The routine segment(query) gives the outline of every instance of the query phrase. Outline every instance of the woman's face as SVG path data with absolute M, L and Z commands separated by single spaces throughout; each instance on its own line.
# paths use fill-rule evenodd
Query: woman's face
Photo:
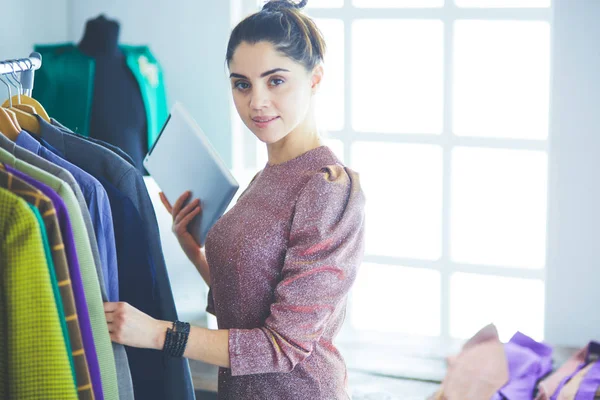
M 293 131 L 307 119 L 311 105 L 312 96 L 318 86 L 322 73 L 321 67 L 317 67 L 312 73 L 307 72 L 304 66 L 288 57 L 277 52 L 271 43 L 262 41 L 252 45 L 243 41 L 235 51 L 229 65 L 231 86 L 235 105 L 238 112 L 244 123 L 255 135 L 258 139 L 267 144 L 272 144 L 277 142 Z

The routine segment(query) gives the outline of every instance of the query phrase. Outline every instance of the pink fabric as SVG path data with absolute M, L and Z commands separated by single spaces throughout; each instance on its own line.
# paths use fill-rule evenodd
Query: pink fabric
M 587 350 L 587 346 L 580 350 L 562 365 L 553 373 L 542 381 L 538 386 L 538 393 L 535 400 L 549 400 L 556 390 L 564 378 L 574 373 L 580 365 L 585 362 Z
M 581 384 L 586 376 L 593 366 L 593 364 L 588 364 L 573 376 L 565 385 L 557 396 L 557 400 L 574 400 L 579 390 Z
M 283 164 L 267 166 L 260 172 L 230 211 L 221 218 L 207 236 L 206 253 L 211 272 L 210 310 L 214 310 L 220 329 L 229 329 L 229 349 L 231 369 L 219 369 L 219 399 L 347 399 L 346 366 L 333 342 L 344 320 L 348 293 L 355 279 L 363 254 L 364 197 L 356 173 L 342 166 L 328 147 L 319 147 Z
M 476 400 L 489 399 L 508 382 L 509 374 L 507 361 L 503 345 L 500 341 L 495 326 L 489 325 L 481 330 L 464 345 L 462 351 L 457 355 L 448 358 L 448 371 L 442 383 L 440 390 L 433 398 L 448 400 Z

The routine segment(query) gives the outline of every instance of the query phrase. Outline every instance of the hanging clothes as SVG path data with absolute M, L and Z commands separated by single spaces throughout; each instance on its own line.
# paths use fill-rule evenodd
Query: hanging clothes
M 64 323 L 68 326 L 68 335 L 65 334 L 76 373 L 77 388 L 80 398 L 93 399 L 93 395 L 90 376 L 76 311 L 72 282 L 69 272 L 65 246 L 59 225 L 57 208 L 52 200 L 25 179 L 10 171 L 0 163 L 0 186 L 11 190 L 32 205 L 36 205 L 42 215 L 50 243 L 51 254 L 59 289 L 58 297 L 55 293 L 58 311 L 63 314 Z M 47 189 L 45 193 L 50 193 Z
M 32 316 L 48 311 L 55 311 L 57 326 L 62 334 L 63 346 L 53 348 L 54 353 L 63 351 L 67 361 L 67 368 L 57 366 L 56 377 L 70 375 L 73 392 L 79 399 L 135 399 L 129 363 L 124 346 L 111 342 L 103 308 L 104 301 L 119 301 L 119 275 L 115 235 L 127 245 L 133 243 L 122 238 L 134 234 L 140 239 L 145 233 L 140 223 L 141 217 L 130 200 L 122 196 L 106 180 L 102 183 L 90 174 L 66 160 L 40 136 L 39 118 L 49 125 L 50 118 L 41 103 L 23 94 L 9 98 L 2 107 L 9 107 L 16 112 L 17 120 L 3 108 L 0 127 L 9 129 L 6 136 L 0 131 L 0 188 L 9 188 L 23 200 L 32 202 L 28 205 L 39 227 L 40 241 L 36 243 L 44 256 L 47 274 L 40 278 L 52 292 L 44 308 L 36 309 L 29 303 L 23 303 L 24 310 L 27 306 Z M 38 69 L 42 59 L 32 52 L 31 58 L 0 63 L 0 81 L 3 74 L 21 69 L 25 75 L 29 69 Z M 0 362 L 2 377 L 15 377 L 12 387 L 7 379 L 2 379 L 0 398 L 9 392 L 11 398 L 28 398 L 20 395 L 12 396 L 20 382 L 19 370 L 12 374 L 4 373 L 5 367 L 10 368 L 16 359 Z M 140 269 L 148 271 L 149 283 L 144 285 L 150 298 L 155 299 L 153 267 L 148 242 L 144 241 L 145 248 L 140 247 L 147 260 L 140 259 Z M 111 202 L 122 207 L 114 214 L 122 221 L 131 222 L 131 226 L 114 226 Z M 49 395 L 45 397 L 43 388 L 35 392 L 45 398 L 71 398 L 67 395 L 53 395 L 53 385 L 46 383 Z M 122 246 L 119 252 L 123 264 L 129 262 L 126 256 L 135 255 Z M 2 339 L 3 349 L 16 338 L 11 330 Z M 32 354 L 31 366 L 44 358 L 44 353 L 37 357 Z M 22 99 L 28 106 L 13 107 L 13 103 L 21 103 Z M 172 398 L 171 393 L 160 393 L 161 398 Z M 0 247 L 9 243 L 0 235 Z M 0 304 L 2 313 L 10 305 Z M 125 160 L 127 155 L 114 147 Z M 110 200 L 104 186 L 108 188 L 111 195 Z M 158 393 L 152 393 L 148 398 L 155 398 Z M 57 378 L 57 384 L 65 383 Z M 132 215 L 126 219 L 121 215 Z
M 77 306 L 80 321 L 90 321 L 89 330 L 87 326 L 80 324 L 84 346 L 88 359 L 88 363 L 96 399 L 103 399 L 103 384 L 104 380 L 101 376 L 100 369 L 101 364 L 110 370 L 111 358 L 105 349 L 110 348 L 110 339 L 107 332 L 103 333 L 104 329 L 101 318 L 105 318 L 100 297 L 95 296 L 98 284 L 96 269 L 89 244 L 88 233 L 83 222 L 83 213 L 70 187 L 61 180 L 34 165 L 51 167 L 51 164 L 29 152 L 22 150 L 31 163 L 26 162 L 17 158 L 3 148 L 3 141 L 4 137 L 0 134 L 0 161 L 33 178 L 53 188 L 63 200 L 69 213 L 69 217 L 72 224 L 74 241 L 77 253 L 78 267 L 70 264 L 71 276 L 80 274 L 84 294 Z M 107 373 L 107 382 L 112 381 Z M 15 153 L 19 153 L 19 149 L 15 147 Z M 61 171 L 65 177 L 68 172 Z
M 84 196 L 87 207 L 90 213 L 97 243 L 104 280 L 108 293 L 109 301 L 119 301 L 118 288 L 118 272 L 114 239 L 114 232 L 110 206 L 106 192 L 98 181 L 81 169 L 58 156 L 42 146 L 28 132 L 22 131 L 18 136 L 15 144 L 70 172 L 80 188 Z
M 45 255 L 41 228 L 34 210 L 22 199 L 4 188 L 0 188 L 0 238 L 0 263 L 3 279 L 0 280 L 1 290 L 0 319 L 3 327 L 0 331 L 0 339 L 5 350 L 0 353 L 0 398 L 31 399 L 47 398 L 58 399 L 77 399 L 77 393 L 52 289 L 49 269 Z
M 48 272 L 61 271 L 55 282 L 54 305 L 59 323 L 64 325 L 63 340 L 73 360 L 70 366 L 73 383 L 79 388 L 78 398 L 112 399 L 157 398 L 195 399 L 189 364 L 186 359 L 165 359 L 162 353 L 145 349 L 126 349 L 121 345 L 111 343 L 103 310 L 103 302 L 125 300 L 158 319 L 177 320 L 177 315 L 161 246 L 156 216 L 141 173 L 135 167 L 135 161 L 118 147 L 98 139 L 78 136 L 44 112 L 37 113 L 28 108 L 31 113 L 26 119 L 32 131 L 16 130 L 5 136 L 0 132 L 0 172 L 27 186 L 27 190 L 44 201 L 45 207 L 52 208 L 53 219 L 47 221 L 55 226 L 52 234 L 46 240 L 57 240 L 48 249 Z M 148 89 L 141 88 L 145 97 L 143 105 L 148 106 Z M 50 111 L 56 101 L 43 101 Z M 60 248 L 61 253 L 53 256 L 52 248 Z M 153 101 L 153 116 L 158 109 Z M 44 122 L 43 133 L 38 121 Z M 53 281 L 49 276 L 49 284 L 52 289 Z M 40 70 L 38 78 L 44 76 Z
M 135 164 L 131 157 L 125 152 L 118 147 L 111 144 L 107 142 L 94 138 L 90 137 L 86 137 L 82 135 L 75 133 L 67 128 L 55 119 L 50 118 L 50 123 L 54 126 L 58 128 L 64 133 L 72 134 L 84 139 L 88 141 L 99 145 L 113 152 L 133 166 L 135 166 Z
M 58 151 L 65 159 L 81 168 L 96 178 L 113 186 L 113 203 L 121 216 L 140 220 L 142 228 L 138 240 L 121 236 L 124 241 L 117 245 L 150 261 L 146 264 L 138 262 L 127 264 L 127 269 L 119 273 L 127 279 L 121 288 L 121 298 L 131 300 L 133 305 L 140 308 L 156 319 L 176 321 L 177 315 L 162 249 L 156 216 L 142 176 L 136 168 L 115 153 L 80 136 L 67 133 L 45 122 L 40 121 L 40 137 Z M 150 398 L 160 393 L 166 398 L 189 399 L 195 398 L 189 363 L 186 359 L 169 358 L 165 359 L 160 352 L 128 348 L 136 398 Z M 124 197 L 134 208 L 128 211 L 124 208 Z M 121 226 L 130 225 L 122 220 L 117 224 Z M 137 283 L 135 279 L 136 275 L 141 276 Z

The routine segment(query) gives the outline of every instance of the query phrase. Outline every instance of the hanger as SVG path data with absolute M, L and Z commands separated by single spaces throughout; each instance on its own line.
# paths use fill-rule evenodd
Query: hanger
M 20 126 L 17 126 L 16 116 L 10 111 L 3 107 L 0 107 L 0 132 L 12 141 L 16 141 L 17 137 L 21 132 Z M 0 81 L 6 85 L 9 92 L 9 97 L 11 92 L 10 87 L 4 80 L 0 78 Z
M 16 108 L 28 113 L 32 115 L 37 115 L 37 112 L 33 106 L 26 104 L 21 104 L 21 96 L 23 96 L 24 90 L 23 92 L 23 87 L 20 81 L 16 76 L 16 75 L 13 70 L 10 76 L 8 75 L 5 77 L 10 81 L 8 78 L 12 77 L 19 87 L 18 86 L 17 104 L 13 104 L 13 108 Z
M 3 107 L 0 107 L 1 111 L 2 109 L 3 118 L 6 117 L 10 122 L 10 124 L 6 123 L 4 124 L 4 128 L 11 132 L 16 129 L 17 133 L 14 135 L 10 134 L 16 138 L 16 135 L 22 131 L 15 114 L 13 111 Z M 0 81 L 6 86 L 10 97 L 11 93 L 10 86 L 0 77 Z
M 8 110 L 14 113 L 17 121 L 16 125 L 36 135 L 39 135 L 41 130 L 39 122 L 36 117 L 29 112 L 31 108 L 25 106 L 26 111 L 19 107 L 13 104 L 10 86 L 6 85 L 9 90 L 9 106 Z M 10 75 L 6 74 L 6 80 L 17 89 L 17 94 L 16 96 L 18 101 L 17 105 L 20 105 L 22 85 L 16 78 L 16 75 L 11 63 L 12 74 L 14 79 L 19 83 L 19 87 L 9 79 Z
M 20 133 L 20 129 L 15 126 L 8 112 L 4 107 L 0 107 L 0 133 L 3 134 L 12 141 L 16 141 L 17 137 Z
M 47 122 L 50 123 L 50 117 L 42 105 L 38 101 L 31 97 L 23 94 L 19 96 L 15 95 L 14 97 L 12 96 L 3 103 L 1 107 L 6 107 L 13 103 L 13 101 L 21 105 L 27 105 L 33 107 L 37 115 L 38 115 Z M 25 75 L 28 79 L 32 83 L 33 71 L 30 69 L 33 67 L 33 63 L 28 59 L 23 60 L 23 62 L 29 68 L 21 73 L 21 77 L 25 82 Z M 29 56 L 32 57 L 38 53 L 33 53 Z

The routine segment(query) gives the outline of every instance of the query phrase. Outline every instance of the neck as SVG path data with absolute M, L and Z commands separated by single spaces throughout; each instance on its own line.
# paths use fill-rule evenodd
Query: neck
M 84 34 L 78 46 L 82 52 L 90 56 L 103 56 L 116 54 L 118 50 L 119 24 L 115 21 L 106 19 L 107 18 L 102 15 L 98 17 L 87 21 Z
M 280 164 L 293 159 L 305 153 L 322 145 L 318 132 L 316 123 L 313 112 L 311 115 L 300 125 L 282 139 L 275 143 L 267 144 L 268 158 L 268 164 L 273 165 Z

